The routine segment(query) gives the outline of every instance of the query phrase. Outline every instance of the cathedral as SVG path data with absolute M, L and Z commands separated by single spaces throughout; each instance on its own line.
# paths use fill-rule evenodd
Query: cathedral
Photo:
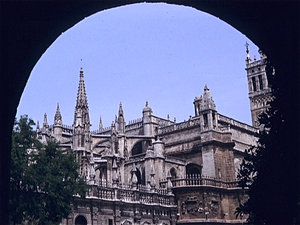
M 73 149 L 76 155 L 76 159 L 80 166 L 80 173 L 86 180 L 90 188 L 85 199 L 78 198 L 72 203 L 73 212 L 60 224 L 91 225 L 142 225 L 157 224 L 161 225 L 190 224 L 243 224 L 247 218 L 242 215 L 237 218 L 234 213 L 237 207 L 247 199 L 246 191 L 238 187 L 237 172 L 244 156 L 244 150 L 256 144 L 259 131 L 258 115 L 268 107 L 268 102 L 272 97 L 265 69 L 266 65 L 266 56 L 260 51 L 260 60 L 250 59 L 248 46 L 246 43 L 246 65 L 252 121 L 252 126 L 238 121 L 219 113 L 206 84 L 201 95 L 194 99 L 194 116 L 183 122 L 172 121 L 168 118 L 162 118 L 155 115 L 153 110 L 147 101 L 141 112 L 142 117 L 126 123 L 125 116 L 121 103 L 116 117 L 109 128 L 103 128 L 101 120 L 98 131 L 90 131 L 91 125 L 83 69 L 80 70 L 78 90 L 73 124 L 68 126 L 62 123 L 62 117 L 58 104 L 53 125 L 48 125 L 46 113 L 41 129 L 37 124 L 37 134 L 44 143 L 51 137 L 59 141 L 62 149 Z

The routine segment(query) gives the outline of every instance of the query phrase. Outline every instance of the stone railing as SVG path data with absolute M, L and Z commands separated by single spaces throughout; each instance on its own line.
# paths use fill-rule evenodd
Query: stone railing
M 248 64 L 246 64 L 247 69 L 248 68 L 253 67 L 264 64 L 261 62 L 263 62 L 260 58 L 260 60 L 253 61 Z
M 65 133 L 73 134 L 73 127 L 68 125 L 62 125 L 62 132 Z
M 159 129 L 159 134 L 162 134 L 171 132 L 184 129 L 191 127 L 193 127 L 199 125 L 200 125 L 200 118 L 198 117 L 199 118 L 190 119 L 190 120 L 179 123 L 174 124 L 169 126 L 164 127 Z
M 210 186 L 224 188 L 234 188 L 238 187 L 238 182 L 237 180 L 229 181 L 225 181 L 220 179 L 203 176 L 200 176 L 200 174 L 189 174 L 182 178 L 176 178 L 171 180 L 173 187 L 178 187 L 197 186 Z M 167 179 L 162 179 L 164 180 L 160 180 L 160 188 L 165 188 L 167 184 Z
M 259 132 L 258 131 L 258 129 L 248 125 L 244 123 L 239 122 L 233 119 L 220 114 L 218 114 L 218 119 L 219 121 L 224 122 L 236 127 L 241 128 L 248 131 L 255 133 Z
M 96 134 L 107 135 L 111 133 L 111 127 L 106 127 L 104 128 L 103 128 L 100 130 L 91 131 L 91 134 Z
M 146 155 L 146 153 L 140 153 L 142 154 L 137 154 L 133 156 L 131 156 L 127 159 L 125 159 L 126 164 L 127 163 L 131 163 L 136 162 L 143 161 Z
M 143 123 L 142 118 L 137 118 L 139 119 L 129 121 L 128 125 L 125 126 L 125 130 L 127 131 L 128 130 L 136 129 L 142 127 L 143 125 Z
M 153 116 L 154 120 L 154 122 L 155 122 L 161 127 L 169 126 L 173 124 L 174 124 L 174 122 L 169 120 L 170 119 L 166 119 L 155 116 Z
M 90 188 L 88 194 L 89 197 L 96 197 L 100 199 L 114 200 L 115 199 L 121 200 L 125 202 L 137 202 L 147 204 L 153 204 L 170 205 L 175 206 L 174 195 L 165 189 L 154 189 L 156 188 L 151 189 L 150 187 L 142 185 L 137 185 L 135 189 L 132 185 L 119 184 L 114 187 L 111 183 L 101 180 L 103 181 L 94 181 L 94 184 L 90 185 Z

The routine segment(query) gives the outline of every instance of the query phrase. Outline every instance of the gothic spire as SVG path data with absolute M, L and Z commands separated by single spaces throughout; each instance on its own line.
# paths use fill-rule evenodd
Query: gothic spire
M 77 97 L 76 105 L 76 109 L 81 108 L 83 108 L 88 109 L 88 105 L 86 93 L 84 79 L 84 75 L 82 67 L 80 70 L 80 78 L 78 90 Z
M 86 93 L 84 79 L 84 75 L 82 67 L 80 70 L 80 77 L 78 91 L 77 95 L 77 99 L 75 108 L 74 123 L 75 126 L 79 126 L 77 125 L 83 126 L 85 125 L 90 126 L 89 113 L 88 103 Z
M 57 108 L 54 118 L 54 125 L 62 125 L 62 117 L 60 112 L 59 103 L 57 104 Z
M 120 117 L 120 116 L 124 116 L 123 110 L 122 107 L 122 103 L 120 101 L 119 110 L 119 119 Z
M 209 88 L 208 88 L 207 84 L 205 84 L 204 91 L 205 92 L 209 92 Z
M 122 104 L 120 101 L 118 116 L 117 126 L 118 126 L 117 128 L 119 133 L 123 134 L 125 131 L 125 124 L 124 113 L 122 108 Z
M 43 133 L 44 133 L 48 132 L 49 126 L 47 120 L 47 115 L 45 112 L 44 116 L 43 129 Z
M 100 117 L 99 130 L 100 132 L 103 131 L 103 127 L 101 115 Z
M 46 112 L 44 115 L 44 118 L 43 127 L 48 127 L 47 116 Z

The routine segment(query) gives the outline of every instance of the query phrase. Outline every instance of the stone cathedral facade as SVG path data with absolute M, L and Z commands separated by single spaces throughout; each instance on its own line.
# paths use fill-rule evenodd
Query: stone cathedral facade
M 80 173 L 86 180 L 91 187 L 85 199 L 78 198 L 72 205 L 73 211 L 68 218 L 63 220 L 61 224 L 118 225 L 140 224 L 138 225 L 157 224 L 171 225 L 178 224 L 242 224 L 247 219 L 242 217 L 236 218 L 234 213 L 236 208 L 247 199 L 247 195 L 237 184 L 237 171 L 244 156 L 244 150 L 256 144 L 258 131 L 257 113 L 267 108 L 266 100 L 271 96 L 265 72 L 265 55 L 260 60 L 252 62 L 247 46 L 246 68 L 249 85 L 249 94 L 253 123 L 253 127 L 219 113 L 206 84 L 200 96 L 194 99 L 194 116 L 183 122 L 172 121 L 168 118 L 162 118 L 155 115 L 153 110 L 147 101 L 141 112 L 141 118 L 126 123 L 125 116 L 121 103 L 116 117 L 109 128 L 103 128 L 101 120 L 98 131 L 90 131 L 91 124 L 89 116 L 89 109 L 84 80 L 84 71 L 80 70 L 79 85 L 74 116 L 74 123 L 70 126 L 63 125 L 59 105 L 57 108 L 53 125 L 49 126 L 45 115 L 42 127 L 37 126 L 38 135 L 44 143 L 51 137 L 59 141 L 62 149 L 73 149 L 76 154 L 76 159 L 80 166 Z

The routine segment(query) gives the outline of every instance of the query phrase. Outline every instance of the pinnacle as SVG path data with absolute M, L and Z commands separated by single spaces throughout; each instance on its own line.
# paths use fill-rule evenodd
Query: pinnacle
M 119 117 L 122 116 L 123 116 L 123 114 L 122 103 L 120 101 L 119 110 Z
M 60 114 L 59 102 L 58 104 L 57 102 L 57 107 L 56 114 Z
M 85 89 L 84 76 L 82 68 L 81 67 L 80 74 L 80 78 L 78 90 L 77 99 L 76 108 L 88 108 L 87 98 Z
M 77 122 L 81 124 L 90 124 L 89 115 L 89 111 L 87 98 L 86 93 L 84 79 L 84 75 L 82 67 L 80 70 L 80 77 L 78 89 L 77 98 L 76 102 L 75 111 L 74 124 L 78 123 Z M 84 118 L 83 121 L 80 122 L 76 121 L 77 116 Z
M 44 125 L 48 125 L 47 120 L 47 114 L 45 112 L 44 117 Z
M 204 91 L 209 91 L 209 89 L 207 85 L 208 84 L 205 84 Z
M 57 109 L 55 114 L 54 119 L 55 124 L 60 123 L 61 125 L 62 117 L 60 111 L 59 104 L 58 102 L 57 107 Z

